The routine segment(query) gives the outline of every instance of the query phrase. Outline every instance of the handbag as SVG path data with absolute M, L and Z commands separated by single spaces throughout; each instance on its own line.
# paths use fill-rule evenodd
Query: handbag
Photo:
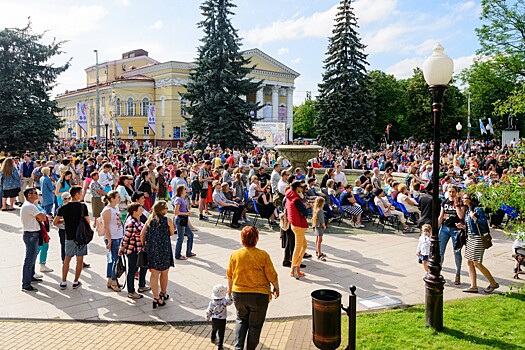
M 117 280 L 117 284 L 120 288 L 124 288 L 126 286 L 126 282 L 127 278 L 124 278 L 124 283 L 120 284 L 118 280 L 123 275 L 126 273 L 126 268 L 127 270 L 125 258 L 123 255 L 119 255 L 118 259 L 115 265 L 114 264 L 114 269 Z
M 467 238 L 467 234 L 466 230 L 461 229 L 456 235 L 456 241 L 454 246 L 454 250 L 457 251 L 461 250 L 463 246 L 467 245 L 466 244 Z
M 137 267 L 148 267 L 148 261 L 146 252 L 143 250 L 141 251 L 139 251 L 137 255 Z
M 184 216 L 180 215 L 179 218 L 179 226 L 184 227 L 186 227 L 188 224 L 189 219 L 188 216 Z
M 492 239 L 492 237 L 490 233 L 490 228 L 488 231 L 482 232 L 478 224 L 476 224 L 477 229 L 478 227 L 478 232 L 480 235 L 483 243 L 484 249 L 488 249 L 493 246 Z
M 286 207 L 283 212 L 284 213 L 279 214 L 279 216 L 280 226 L 283 231 L 287 231 L 290 227 L 290 223 L 287 217 L 287 212 Z

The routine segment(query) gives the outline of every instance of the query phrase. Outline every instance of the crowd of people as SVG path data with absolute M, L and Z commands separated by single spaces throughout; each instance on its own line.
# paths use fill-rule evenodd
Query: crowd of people
M 290 162 L 274 150 L 257 147 L 250 150 L 222 149 L 220 145 L 209 145 L 202 149 L 176 149 L 155 146 L 148 142 L 140 145 L 135 141 L 118 141 L 105 151 L 94 141 L 63 140 L 50 145 L 42 152 L 25 151 L 22 156 L 0 152 L 0 193 L 3 211 L 13 211 L 19 205 L 26 249 L 22 280 L 22 291 L 37 292 L 32 283 L 41 281 L 42 276 L 34 270 L 38 256 L 41 274 L 53 271 L 46 264 L 49 241 L 47 234 L 53 225 L 59 230 L 63 274 L 60 289 L 68 288 L 67 278 L 71 258 L 77 258 L 72 288 L 80 288 L 82 269 L 90 266 L 83 259 L 88 253 L 87 244 L 78 244 L 78 226 L 85 221 L 103 238 L 107 251 L 107 289 L 121 292 L 115 268 L 121 255 L 128 258 L 127 294 L 130 299 L 140 299 L 151 289 L 153 309 L 164 306 L 169 299 L 167 287 L 169 269 L 175 261 L 194 258 L 193 241 L 197 221 L 207 221 L 215 208 L 223 218 L 229 214 L 232 229 L 242 228 L 242 249 L 232 253 L 227 273 L 226 297 L 220 287 L 215 288 L 207 317 L 224 319 L 223 308 L 234 302 L 237 310 L 236 348 L 242 349 L 246 337 L 249 350 L 256 346 L 270 296 L 279 297 L 277 274 L 267 253 L 256 248 L 258 232 L 248 213 L 267 219 L 270 226 L 279 226 L 284 253 L 282 265 L 290 268 L 290 275 L 296 279 L 305 278 L 303 258 L 309 258 L 305 233 L 311 226 L 316 236 L 316 258 L 323 262 L 328 259 L 322 249 L 323 235 L 329 225 L 347 219 L 355 228 L 363 228 L 375 217 L 398 220 L 407 234 L 421 228 L 417 257 L 427 270 L 433 191 L 439 191 L 442 198 L 439 235 L 442 260 L 450 239 L 455 246 L 461 231 L 467 232 L 465 255 L 472 284 L 465 292 L 477 292 L 476 267 L 491 283 L 484 291 L 491 292 L 500 286 L 483 264 L 484 245 L 480 243 L 481 227 L 501 227 L 505 211 L 487 213 L 464 189 L 480 180 L 495 186 L 511 174 L 525 175 L 522 167 L 513 168 L 509 164 L 509 149 L 493 141 L 451 142 L 442 146 L 440 169 L 432 169 L 432 145 L 409 140 L 383 145 L 377 150 L 363 150 L 349 146 L 338 150 L 320 149 L 318 157 L 311 159 L 306 169 L 290 167 Z M 223 321 L 214 321 L 212 338 L 222 349 L 224 330 Z M 454 249 L 456 272 L 454 282 L 460 284 L 462 254 L 460 249 Z M 359 170 L 359 177 L 350 184 L 344 169 Z M 440 171 L 440 184 L 432 184 L 432 171 Z M 170 244 L 172 235 L 176 235 L 175 247 Z M 148 269 L 150 273 L 149 286 L 145 283 Z

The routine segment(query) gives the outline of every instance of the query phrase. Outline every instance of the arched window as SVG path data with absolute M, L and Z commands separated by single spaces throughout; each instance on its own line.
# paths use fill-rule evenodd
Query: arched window
M 116 114 L 117 116 L 121 116 L 122 114 L 122 106 L 120 98 L 117 98 L 116 101 Z
M 129 116 L 134 116 L 135 114 L 135 104 L 132 98 L 131 97 L 127 99 L 126 106 L 126 115 Z
M 140 114 L 143 116 L 147 116 L 148 110 L 148 108 L 150 104 L 149 99 L 145 97 L 143 99 L 141 103 Z

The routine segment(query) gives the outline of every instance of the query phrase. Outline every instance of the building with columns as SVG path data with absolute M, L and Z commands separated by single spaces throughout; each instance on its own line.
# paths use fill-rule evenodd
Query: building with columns
M 124 53 L 120 59 L 98 64 L 99 82 L 101 136 L 105 135 L 104 119 L 108 125 L 108 133 L 110 137 L 118 137 L 122 139 L 154 140 L 160 145 L 175 145 L 183 143 L 186 138 L 185 107 L 187 102 L 179 95 L 187 90 L 183 87 L 188 83 L 190 73 L 196 64 L 189 62 L 170 61 L 162 63 L 149 57 L 148 52 L 140 49 Z M 283 122 L 287 131 L 288 140 L 293 140 L 293 101 L 294 81 L 300 74 L 258 49 L 250 49 L 242 52 L 243 56 L 251 60 L 251 65 L 257 65 L 248 76 L 254 80 L 264 82 L 256 93 L 242 97 L 251 102 L 259 102 L 262 107 L 257 113 L 263 122 Z M 64 127 L 57 132 L 58 138 L 77 137 L 75 138 L 96 136 L 96 65 L 85 68 L 86 76 L 86 86 L 73 91 L 68 91 L 55 97 L 59 107 L 64 108 L 60 114 L 64 121 Z M 87 102 L 88 135 L 79 127 L 76 107 L 78 102 Z M 147 121 L 147 110 L 149 105 L 156 105 L 156 134 L 149 127 Z

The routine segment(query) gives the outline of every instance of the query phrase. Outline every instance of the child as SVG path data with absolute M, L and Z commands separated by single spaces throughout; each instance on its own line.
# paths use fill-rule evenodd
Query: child
M 213 287 L 212 291 L 211 300 L 206 311 L 206 320 L 209 321 L 211 317 L 212 325 L 211 342 L 217 344 L 219 350 L 223 350 L 223 344 L 226 325 L 227 310 L 227 306 L 231 305 L 234 301 L 230 298 L 226 297 L 227 289 L 225 285 L 218 284 Z M 218 331 L 218 341 L 216 337 Z
M 326 229 L 326 224 L 324 212 L 323 207 L 325 203 L 325 199 L 322 197 L 318 197 L 315 199 L 312 217 L 312 224 L 316 238 L 316 253 L 318 260 L 326 261 L 326 256 L 321 250 L 321 246 L 324 232 Z
M 420 263 L 422 263 L 425 270 L 427 272 L 429 271 L 428 266 L 428 262 L 430 250 L 430 244 L 431 226 L 428 224 L 424 224 L 422 227 L 422 231 L 420 236 L 416 254 L 418 257 Z

